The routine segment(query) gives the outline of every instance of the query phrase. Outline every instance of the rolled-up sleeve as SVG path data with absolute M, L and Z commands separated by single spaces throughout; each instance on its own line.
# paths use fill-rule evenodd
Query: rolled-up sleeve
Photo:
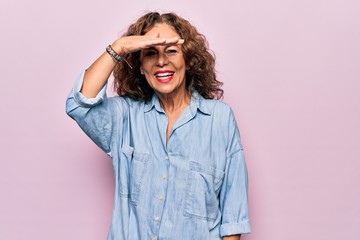
M 71 112 L 72 109 L 77 107 L 77 105 L 85 107 L 91 107 L 103 102 L 106 97 L 106 93 L 107 83 L 104 85 L 95 98 L 88 98 L 86 97 L 80 92 L 83 84 L 84 75 L 86 71 L 83 71 L 77 79 L 71 91 L 72 91 L 68 97 L 72 97 L 75 101 L 75 105 L 71 105 L 67 104 L 66 109 L 67 113 Z
M 251 231 L 248 210 L 248 177 L 243 148 L 241 142 L 240 136 L 233 113 L 231 113 L 229 124 L 229 140 L 227 152 L 228 156 L 225 170 L 226 172 L 223 184 L 220 193 L 220 206 L 222 214 L 222 221 L 220 229 L 220 233 L 221 237 L 230 235 L 250 233 Z
M 106 153 L 111 156 L 111 144 L 112 132 L 121 131 L 122 124 L 121 119 L 124 119 L 124 114 L 127 112 L 123 110 L 127 107 L 126 101 L 117 96 L 118 100 L 116 102 L 114 98 L 107 98 L 106 93 L 107 84 L 102 88 L 95 98 L 87 98 L 80 92 L 82 87 L 85 70 L 77 79 L 66 101 L 66 113 L 75 120 L 84 132 Z M 113 123 L 116 118 L 117 124 Z

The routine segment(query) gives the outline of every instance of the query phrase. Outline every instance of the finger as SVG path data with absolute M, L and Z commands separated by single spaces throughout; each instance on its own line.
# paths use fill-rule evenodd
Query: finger
M 154 38 L 156 39 L 151 39 L 151 42 L 154 44 L 159 44 L 167 42 L 166 41 L 166 39 L 164 38 Z
M 177 43 L 177 44 L 181 44 L 180 45 L 184 43 L 184 39 L 179 39 Z
M 177 38 L 175 39 L 167 39 L 165 43 L 163 45 L 169 46 L 170 45 L 182 45 L 184 43 L 184 39 Z
M 159 34 L 157 33 L 150 36 L 145 39 L 143 39 L 143 46 L 140 48 L 148 48 L 154 46 L 163 46 L 176 45 L 180 45 L 184 43 L 184 39 L 178 38 L 180 37 L 168 38 L 159 38 Z
M 158 45 L 162 45 L 166 43 L 166 39 L 162 38 L 158 38 L 154 39 L 150 39 L 146 40 L 144 45 L 146 46 L 144 47 L 149 47 Z
M 176 37 L 174 38 L 168 38 L 163 40 L 165 40 L 164 42 L 162 41 L 155 45 L 165 46 L 172 45 L 180 45 L 184 43 L 184 39 L 178 38 L 180 37 Z

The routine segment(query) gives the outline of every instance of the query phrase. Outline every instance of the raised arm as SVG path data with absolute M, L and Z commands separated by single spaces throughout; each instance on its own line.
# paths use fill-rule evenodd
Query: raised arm
M 88 98 L 92 98 L 96 96 L 105 84 L 116 65 L 116 60 L 105 51 L 87 70 L 84 77 L 83 85 L 81 91 L 84 96 Z M 116 40 L 111 46 L 111 47 L 118 55 L 123 56 L 127 53 L 135 52 L 140 50 L 146 48 L 157 45 L 172 44 L 182 44 L 184 40 L 177 38 L 166 39 L 164 38 L 159 38 L 157 34 L 153 36 L 130 36 L 122 37 Z

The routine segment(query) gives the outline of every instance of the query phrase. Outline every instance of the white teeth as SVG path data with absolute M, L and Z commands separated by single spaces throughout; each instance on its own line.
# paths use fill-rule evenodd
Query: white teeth
M 160 73 L 154 75 L 157 77 L 161 77 L 159 78 L 164 77 L 169 77 L 173 75 L 173 73 L 166 72 L 168 73 Z

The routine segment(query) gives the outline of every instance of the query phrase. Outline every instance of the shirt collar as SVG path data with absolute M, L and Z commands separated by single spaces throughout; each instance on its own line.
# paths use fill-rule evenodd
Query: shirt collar
M 148 112 L 154 108 L 159 112 L 164 112 L 160 105 L 160 102 L 156 94 L 154 93 L 151 98 L 150 101 L 146 102 L 145 101 L 144 108 L 144 112 Z
M 206 101 L 195 89 L 192 93 L 192 95 L 190 105 L 190 109 L 192 114 L 195 115 L 198 109 L 201 113 L 208 115 L 212 115 L 211 114 L 206 104 Z M 161 106 L 158 98 L 156 94 L 154 93 L 152 97 L 149 101 L 144 104 L 144 112 L 148 112 L 154 108 L 159 112 L 165 113 Z

